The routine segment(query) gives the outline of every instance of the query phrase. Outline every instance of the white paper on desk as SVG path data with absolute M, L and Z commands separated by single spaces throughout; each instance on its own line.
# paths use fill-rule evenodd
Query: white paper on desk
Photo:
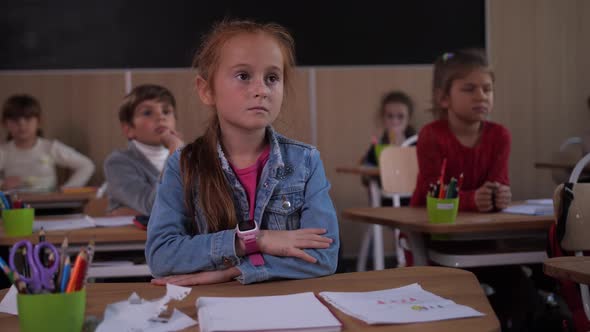
M 107 331 L 142 331 L 146 332 L 159 331 L 177 331 L 191 326 L 197 324 L 194 320 L 182 312 L 175 310 L 172 316 L 165 323 L 154 320 L 167 309 L 167 303 L 171 300 L 182 300 L 191 292 L 191 288 L 187 287 L 183 287 L 167 284 L 165 296 L 157 300 L 149 301 L 141 298 L 134 292 L 127 300 L 109 304 L 105 310 L 103 320 L 96 330 L 96 332 Z
M 320 296 L 343 312 L 358 319 L 362 320 L 369 324 L 384 324 L 405 323 L 424 322 L 469 317 L 483 316 L 484 314 L 466 306 L 457 304 L 452 301 L 423 290 L 419 284 L 416 283 L 399 288 L 368 292 L 321 292 Z
M 76 218 L 68 218 L 49 220 L 45 220 L 41 221 L 35 220 L 33 227 L 33 231 L 35 232 L 39 231 L 42 226 L 45 231 L 49 231 L 70 230 L 88 228 L 92 228 L 96 226 L 92 218 L 88 216 L 84 215 Z
M 133 225 L 133 221 L 134 217 L 132 216 L 122 216 L 118 217 L 97 217 L 93 218 L 96 227 L 116 227 L 128 225 Z
M 0 312 L 2 312 L 14 315 L 18 315 L 17 302 L 17 295 L 18 291 L 14 285 L 13 284 L 0 303 Z
M 531 215 L 544 216 L 553 214 L 553 205 L 531 204 L 521 204 L 519 205 L 512 205 L 502 211 L 505 213 Z
M 227 331 L 279 331 L 283 330 L 294 331 L 298 330 L 324 332 L 341 331 L 341 324 L 333 315 L 316 297 L 312 292 L 278 296 L 242 297 L 200 297 L 196 303 L 198 314 L 199 327 L 201 332 Z
M 525 201 L 527 203 L 525 204 L 543 205 L 548 205 L 553 206 L 553 200 L 550 198 L 546 198 L 548 199 L 529 199 Z

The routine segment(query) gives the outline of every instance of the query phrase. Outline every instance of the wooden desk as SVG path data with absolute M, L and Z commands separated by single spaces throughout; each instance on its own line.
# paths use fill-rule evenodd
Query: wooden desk
M 507 237 L 534 231 L 546 231 L 553 223 L 553 216 L 531 216 L 501 213 L 489 213 L 459 212 L 455 224 L 429 224 L 426 208 L 413 208 L 409 207 L 393 208 L 383 207 L 381 208 L 356 208 L 344 210 L 341 216 L 363 222 L 384 225 L 399 228 L 407 232 L 410 238 L 415 264 L 420 265 L 427 265 L 428 257 L 423 239 L 423 234 L 444 234 L 467 235 L 471 238 L 479 237 L 492 238 L 501 234 L 508 234 Z
M 373 266 L 375 270 L 384 270 L 383 227 L 379 224 L 372 224 L 369 230 L 364 235 L 358 257 L 357 266 L 357 271 L 365 271 L 366 264 L 366 260 L 372 236 L 373 248 Z M 337 167 L 335 172 L 343 174 L 351 174 L 355 175 L 368 176 L 369 204 L 372 208 L 381 207 L 381 190 L 379 182 L 380 172 L 379 167 L 373 166 L 360 166 L 344 167 Z
M 30 204 L 32 208 L 41 209 L 64 208 L 82 208 L 88 201 L 96 196 L 96 192 L 71 193 L 51 192 L 44 193 L 18 193 L 18 197 L 26 204 Z
M 95 252 L 139 252 L 142 256 L 145 249 L 145 242 L 147 238 L 147 232 L 134 226 L 123 226 L 119 227 L 100 227 L 61 231 L 48 231 L 46 234 L 46 241 L 50 242 L 59 247 L 66 235 L 69 243 L 68 254 L 73 255 L 77 254 L 81 247 L 86 247 L 91 239 L 95 239 Z M 91 267 L 88 274 L 90 278 L 116 277 L 147 276 L 151 275 L 149 268 L 146 264 L 130 265 Z M 0 246 L 11 246 L 21 240 L 26 239 L 36 243 L 38 240 L 38 234 L 21 237 L 10 237 L 5 235 L 2 227 L 0 227 Z
M 560 169 L 567 170 L 571 171 L 575 166 L 575 164 L 559 162 L 536 162 L 534 165 L 535 168 L 548 169 Z
M 103 227 L 87 228 L 75 230 L 53 231 L 46 232 L 46 241 L 60 246 L 65 236 L 68 236 L 68 241 L 70 245 L 80 244 L 87 245 L 90 240 L 94 239 L 97 246 L 111 244 L 117 244 L 122 242 L 131 243 L 145 243 L 147 236 L 146 232 L 134 226 L 122 226 L 118 227 Z M 20 240 L 27 239 L 34 242 L 38 242 L 38 234 L 34 234 L 29 236 L 17 237 L 12 237 L 5 235 L 2 227 L 0 227 L 0 246 L 11 246 Z
M 502 213 L 493 213 L 459 212 L 455 223 L 451 224 L 435 224 L 429 223 L 426 208 L 420 208 L 404 207 L 398 208 L 382 207 L 380 208 L 356 208 L 346 209 L 342 212 L 342 216 L 363 222 L 372 223 L 377 223 L 382 225 L 396 227 L 407 231 L 434 234 L 471 233 L 518 231 L 527 230 L 544 230 L 549 228 L 554 221 L 552 216 L 532 216 Z
M 337 167 L 336 170 L 337 173 L 348 174 L 362 175 L 379 177 L 380 176 L 380 172 L 378 167 L 372 166 L 353 166 L 351 167 L 347 166 L 345 167 Z
M 573 281 L 582 284 L 590 285 L 590 256 L 568 256 L 566 257 L 557 257 L 546 260 L 543 268 L 546 275 L 559 279 L 564 279 Z
M 329 309 L 343 322 L 343 331 L 420 331 L 424 332 L 435 331 L 441 332 L 470 331 L 500 331 L 500 325 L 476 278 L 472 273 L 462 270 L 438 267 L 411 267 L 368 272 L 338 274 L 322 278 L 302 280 L 268 282 L 244 286 L 236 282 L 214 285 L 194 286 L 189 296 L 180 302 L 170 304 L 196 320 L 196 299 L 200 296 L 257 296 L 280 295 L 311 291 L 317 293 L 321 291 L 369 291 L 400 287 L 417 282 L 426 290 L 460 304 L 467 305 L 487 315 L 482 317 L 459 319 L 425 323 L 371 326 L 344 314 L 328 304 Z M 165 293 L 165 288 L 144 283 L 110 283 L 106 284 L 88 284 L 86 314 L 102 317 L 107 304 L 127 299 L 132 292 L 136 291 L 142 298 L 151 299 L 162 297 Z M 3 331 L 18 331 L 18 317 L 0 313 L 0 325 Z M 199 326 L 194 326 L 187 330 L 197 331 Z M 7 290 L 1 290 L 0 297 L 4 296 Z
M 565 170 L 569 172 L 573 170 L 575 166 L 575 162 L 571 163 L 572 162 L 537 162 L 534 164 L 535 168 L 545 169 L 556 170 Z M 589 174 L 590 172 L 590 167 L 585 167 L 582 172 L 584 174 Z

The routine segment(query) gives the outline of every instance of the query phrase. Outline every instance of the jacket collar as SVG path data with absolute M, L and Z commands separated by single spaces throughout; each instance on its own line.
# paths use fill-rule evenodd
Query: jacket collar
M 269 168 L 270 173 L 270 177 L 275 177 L 278 168 L 284 168 L 284 164 L 282 156 L 278 139 L 278 135 L 272 127 L 271 125 L 266 128 L 266 138 L 270 145 L 270 151 L 269 158 L 267 164 Z M 217 148 L 218 156 L 220 160 L 222 168 L 226 173 L 233 173 L 233 172 L 225 155 L 220 142 L 217 142 Z

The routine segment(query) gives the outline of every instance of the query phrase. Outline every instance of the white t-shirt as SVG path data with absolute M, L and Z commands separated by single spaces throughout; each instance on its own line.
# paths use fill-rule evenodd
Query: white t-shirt
M 62 143 L 56 140 L 49 140 L 42 138 L 38 138 L 34 146 L 30 149 L 18 149 L 12 140 L 0 146 L 0 170 L 3 174 L 2 179 L 9 176 L 20 176 L 24 183 L 23 189 L 37 191 L 51 191 L 56 189 L 57 184 L 56 165 L 68 168 L 74 171 L 63 187 L 75 187 L 84 186 L 93 174 L 95 167 L 90 159 Z

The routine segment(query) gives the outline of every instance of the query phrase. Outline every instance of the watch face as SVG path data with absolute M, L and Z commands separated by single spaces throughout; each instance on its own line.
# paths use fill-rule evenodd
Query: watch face
M 243 220 L 239 222 L 238 227 L 241 232 L 247 231 L 255 229 L 255 222 L 252 220 Z

